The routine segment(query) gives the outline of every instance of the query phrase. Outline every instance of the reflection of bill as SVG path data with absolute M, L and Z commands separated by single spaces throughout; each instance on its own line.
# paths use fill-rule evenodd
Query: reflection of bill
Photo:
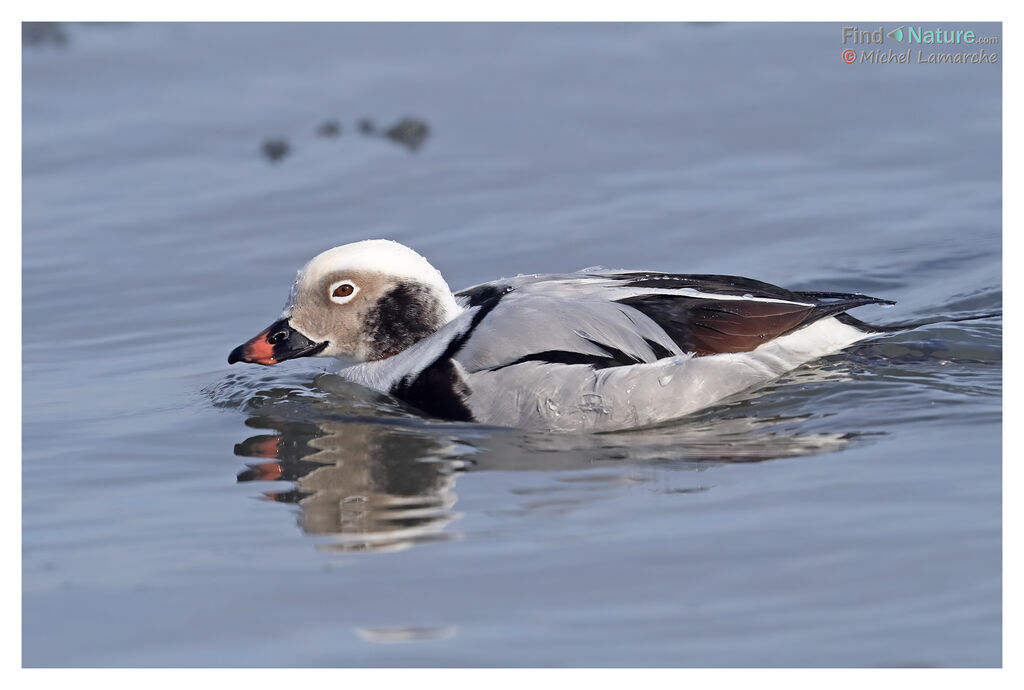
M 367 642 L 384 643 L 404 642 L 428 640 L 440 640 L 447 639 L 455 635 L 457 629 L 456 626 L 433 626 L 431 627 L 395 627 L 381 628 L 359 627 L 355 629 L 357 635 Z
M 443 528 L 458 515 L 451 510 L 456 500 L 453 473 L 462 466 L 454 446 L 436 438 L 378 424 L 347 422 L 296 423 L 253 417 L 249 425 L 276 429 L 278 434 L 254 436 L 236 446 L 235 454 L 268 459 L 252 465 L 238 475 L 238 481 L 291 481 L 294 485 L 291 491 L 265 493 L 272 500 L 297 504 L 300 508 L 299 525 L 307 534 L 332 535 L 334 539 L 321 547 L 333 550 L 400 550 L 420 541 L 444 538 Z

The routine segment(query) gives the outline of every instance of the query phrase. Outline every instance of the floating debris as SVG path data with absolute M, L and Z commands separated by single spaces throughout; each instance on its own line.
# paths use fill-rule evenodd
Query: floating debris
M 405 117 L 384 132 L 385 136 L 397 143 L 404 146 L 411 151 L 415 151 L 419 149 L 429 134 L 429 129 L 426 123 L 421 120 L 410 117 Z
M 391 643 L 433 640 L 443 640 L 453 637 L 457 630 L 457 626 L 410 626 L 408 627 L 382 627 L 378 628 L 360 627 L 355 628 L 355 633 L 362 639 L 368 642 L 381 643 Z
M 408 116 L 402 118 L 386 129 L 378 129 L 373 120 L 367 117 L 361 118 L 356 122 L 355 129 L 367 137 L 387 139 L 404 147 L 411 152 L 417 151 L 423 144 L 430 132 L 428 125 L 423 120 Z M 266 138 L 261 144 L 262 156 L 275 163 L 292 153 L 292 146 L 286 138 Z M 336 138 L 341 136 L 344 127 L 336 117 L 324 121 L 314 130 L 317 138 Z
M 334 138 L 340 136 L 341 132 L 341 126 L 338 121 L 333 119 L 324 122 L 317 128 L 316 133 L 317 136 L 323 138 Z
M 22 36 L 23 46 L 30 45 L 36 46 L 40 45 L 51 44 L 59 46 L 65 46 L 68 42 L 68 38 L 61 22 L 22 22 Z
M 278 162 L 290 153 L 290 146 L 286 139 L 272 139 L 264 140 L 262 147 L 262 152 L 265 157 L 272 162 Z

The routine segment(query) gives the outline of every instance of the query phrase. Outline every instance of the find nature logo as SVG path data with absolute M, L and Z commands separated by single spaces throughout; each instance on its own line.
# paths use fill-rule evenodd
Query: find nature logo
M 998 36 L 977 36 L 974 30 L 937 28 L 931 29 L 920 26 L 901 25 L 888 31 L 882 25 L 873 30 L 863 30 L 855 26 L 842 26 L 842 43 L 858 45 L 859 49 L 847 47 L 842 50 L 841 59 L 845 64 L 862 63 L 910 63 L 912 55 L 911 45 L 965 47 L 983 44 L 991 45 L 1001 43 Z M 998 61 L 998 52 L 987 52 L 984 48 L 974 51 L 926 53 L 923 49 L 918 51 L 916 63 L 974 63 L 987 62 L 994 63 Z M 885 49 L 880 47 L 886 42 L 886 38 L 900 45 L 900 49 Z M 904 51 L 903 46 L 908 46 Z

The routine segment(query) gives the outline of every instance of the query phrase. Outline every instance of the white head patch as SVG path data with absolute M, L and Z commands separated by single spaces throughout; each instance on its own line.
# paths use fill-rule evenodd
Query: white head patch
M 439 271 L 422 256 L 410 248 L 392 240 L 376 239 L 356 242 L 329 249 L 314 257 L 298 274 L 285 309 L 286 316 L 295 302 L 299 284 L 315 284 L 331 273 L 358 272 L 378 272 L 394 278 L 404 279 L 435 288 L 440 295 L 447 296 L 451 303 L 449 310 L 458 311 L 448 285 Z M 339 298 L 345 301 L 356 296 L 354 292 L 346 298 Z M 332 298 L 336 303 L 338 298 Z
M 408 278 L 417 282 L 443 287 L 448 291 L 448 286 L 439 272 L 422 256 L 413 250 L 399 243 L 389 240 L 367 240 L 340 246 L 323 252 L 312 259 L 302 270 L 302 274 L 315 281 L 327 272 L 350 270 L 377 271 L 399 278 Z

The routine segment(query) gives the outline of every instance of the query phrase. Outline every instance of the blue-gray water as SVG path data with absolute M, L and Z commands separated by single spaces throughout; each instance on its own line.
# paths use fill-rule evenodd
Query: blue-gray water
M 226 354 L 277 316 L 298 267 L 327 247 L 366 238 L 392 237 L 427 255 L 455 288 L 515 273 L 574 270 L 589 265 L 745 275 L 797 288 L 862 292 L 899 301 L 895 309 L 863 308 L 856 316 L 880 323 L 989 312 L 1001 307 L 1001 64 L 843 64 L 839 25 L 69 25 L 27 33 L 23 56 L 23 663 L 28 666 L 993 666 L 1001 663 L 1001 319 L 942 324 L 862 344 L 797 371 L 773 386 L 657 430 L 596 436 L 551 435 L 430 421 L 393 401 L 343 383 L 318 359 L 267 368 L 226 366 Z M 430 128 L 419 149 L 357 129 L 363 117 L 382 131 L 405 116 Z M 999 25 L 978 25 L 977 36 L 999 36 Z

